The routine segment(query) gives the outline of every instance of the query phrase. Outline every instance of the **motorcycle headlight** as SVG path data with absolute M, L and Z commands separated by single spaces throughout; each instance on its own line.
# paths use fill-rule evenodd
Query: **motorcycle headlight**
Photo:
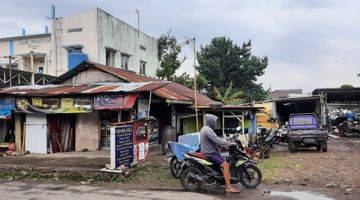
M 237 161 L 237 162 L 235 166 L 238 167 L 244 163 L 245 162 L 247 161 L 244 160 L 241 160 Z

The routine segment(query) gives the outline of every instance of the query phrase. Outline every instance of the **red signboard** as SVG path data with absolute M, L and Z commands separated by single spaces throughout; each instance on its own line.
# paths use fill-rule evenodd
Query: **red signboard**
M 98 95 L 94 97 L 94 107 L 96 110 L 113 109 L 128 109 L 133 107 L 138 95 L 139 94 L 128 94 L 124 95 Z

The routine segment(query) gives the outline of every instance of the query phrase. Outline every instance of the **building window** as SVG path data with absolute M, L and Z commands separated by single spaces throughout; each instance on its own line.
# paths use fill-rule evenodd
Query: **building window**
M 121 68 L 128 70 L 129 60 L 130 56 L 126 54 L 121 54 Z
M 140 45 L 140 49 L 146 51 L 146 47 L 142 45 Z
M 70 28 L 68 29 L 68 33 L 77 32 L 82 32 L 82 27 L 77 27 L 79 28 Z
M 78 53 L 82 53 L 82 47 L 69 47 L 71 48 L 67 48 L 68 54 L 78 52 Z
M 44 67 L 39 67 L 38 69 L 38 73 L 41 74 L 45 73 L 44 72 Z
M 146 62 L 142 61 L 140 61 L 140 74 L 145 75 L 146 73 Z
M 106 65 L 109 66 L 114 66 L 115 54 L 116 52 L 114 50 L 110 49 L 106 49 Z

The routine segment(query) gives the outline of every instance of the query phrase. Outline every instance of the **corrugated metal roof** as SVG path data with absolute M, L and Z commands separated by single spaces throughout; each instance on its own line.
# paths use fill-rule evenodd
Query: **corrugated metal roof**
M 223 105 L 219 106 L 199 106 L 198 109 L 203 110 L 256 110 L 263 109 L 263 107 L 258 106 L 254 106 L 248 105 L 250 106 L 236 105 Z
M 77 74 L 90 68 L 95 68 L 113 75 L 125 81 L 130 82 L 135 82 L 158 81 L 163 81 L 158 79 L 157 79 L 136 74 L 135 72 L 131 71 L 103 65 L 95 62 L 86 61 L 81 64 L 57 78 L 53 83 L 60 83 L 68 79 Z M 184 101 L 193 102 L 195 98 L 194 97 L 195 95 L 193 90 L 187 87 L 180 84 L 174 82 L 170 82 L 170 83 L 154 91 L 154 94 L 162 98 L 177 101 Z M 197 99 L 198 105 L 209 105 L 215 102 L 205 95 L 197 93 Z
M 57 85 L 53 84 L 47 85 L 39 85 L 21 86 L 4 88 L 0 89 L 0 94 L 28 96 L 44 96 L 67 95 L 90 94 L 105 93 L 128 92 L 136 92 L 153 91 L 168 84 L 170 82 L 161 81 L 163 82 L 143 82 L 129 83 L 117 82 L 95 83 L 85 84 L 63 85 Z

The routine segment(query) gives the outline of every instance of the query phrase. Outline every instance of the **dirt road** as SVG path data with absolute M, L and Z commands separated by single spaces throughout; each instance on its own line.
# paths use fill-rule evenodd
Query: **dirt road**
M 329 151 L 326 153 L 319 152 L 312 149 L 304 149 L 294 153 L 287 152 L 287 146 L 276 146 L 270 159 L 259 165 L 261 166 L 264 172 L 266 181 L 270 183 L 283 183 L 287 185 L 305 185 L 320 188 L 326 188 L 330 190 L 335 190 L 339 189 L 344 191 L 344 194 L 353 193 L 360 198 L 359 187 L 360 189 L 360 140 L 358 139 L 340 138 L 342 139 L 332 139 L 328 141 L 328 145 Z
M 178 179 L 173 178 L 169 172 L 167 157 L 152 155 L 149 166 L 140 166 L 129 176 L 113 179 L 105 178 L 98 175 L 91 177 L 86 174 L 62 173 L 57 172 L 46 174 L 36 171 L 18 171 L 12 172 L 4 171 L 0 173 L 0 179 L 3 183 L 0 188 L 1 198 L 8 199 L 47 199 L 48 195 L 53 195 L 52 199 L 70 196 L 74 199 L 91 199 L 90 196 L 99 197 L 100 194 L 110 200 L 119 195 L 129 199 L 141 198 L 146 194 L 144 198 L 161 199 L 193 199 L 197 198 L 206 199 L 228 198 L 233 199 L 315 199 L 323 200 L 336 199 L 360 199 L 360 139 L 355 139 L 342 138 L 329 140 L 327 153 L 318 152 L 312 149 L 306 149 L 293 153 L 288 152 L 286 144 L 275 146 L 270 157 L 258 165 L 261 169 L 263 174 L 263 182 L 256 190 L 241 189 L 241 194 L 227 196 L 222 188 L 207 188 L 199 193 L 188 193 L 184 192 Z M 34 159 L 29 157 L 17 157 L 1 159 L 0 166 L 14 165 L 19 166 L 24 165 L 23 159 Z M 60 158 L 64 164 L 72 164 L 73 158 Z M 43 165 L 50 161 L 37 158 Z M 79 160 L 84 164 L 89 164 L 89 160 Z

